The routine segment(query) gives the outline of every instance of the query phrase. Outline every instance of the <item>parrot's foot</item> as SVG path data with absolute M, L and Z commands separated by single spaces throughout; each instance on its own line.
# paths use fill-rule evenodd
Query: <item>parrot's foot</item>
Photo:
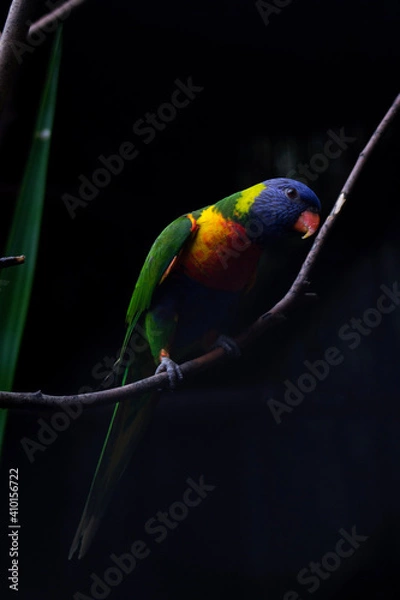
M 179 382 L 183 379 L 183 374 L 178 364 L 173 361 L 172 359 L 167 356 L 161 356 L 161 361 L 154 374 L 158 374 L 166 372 L 168 377 L 170 389 L 174 389 Z
M 214 348 L 218 347 L 222 347 L 228 355 L 229 357 L 234 358 L 239 358 L 241 355 L 241 351 L 238 345 L 231 337 L 224 335 L 220 335 L 217 339 L 213 346 Z

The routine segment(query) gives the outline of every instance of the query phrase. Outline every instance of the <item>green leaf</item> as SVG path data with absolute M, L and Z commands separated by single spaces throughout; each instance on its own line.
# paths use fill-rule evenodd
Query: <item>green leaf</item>
M 0 271 L 0 390 L 8 391 L 12 389 L 15 373 L 29 305 L 35 270 L 40 234 L 46 183 L 51 138 L 56 102 L 58 78 L 61 56 L 62 30 L 60 25 L 55 35 L 51 52 L 47 74 L 41 99 L 31 147 L 15 209 L 13 219 L 4 254 L 8 256 L 24 254 L 26 258 L 24 264 Z M 3 439 L 7 416 L 7 411 L 3 409 L 0 413 L 0 452 Z

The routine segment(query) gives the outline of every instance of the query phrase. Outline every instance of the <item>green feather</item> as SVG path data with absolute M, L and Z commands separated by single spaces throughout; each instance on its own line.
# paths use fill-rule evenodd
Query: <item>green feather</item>
M 140 273 L 128 308 L 126 317 L 127 329 L 123 346 L 121 352 L 121 356 L 123 355 L 131 337 L 134 329 L 142 313 L 149 308 L 155 288 L 161 282 L 162 278 L 172 261 L 179 253 L 188 239 L 192 231 L 192 221 L 185 214 L 175 220 L 162 231 L 155 241 L 151 248 Z
M 98 527 L 99 522 L 110 499 L 115 485 L 125 469 L 146 428 L 158 399 L 158 393 L 148 393 L 138 399 L 116 404 L 86 502 L 82 516 L 69 553 L 69 559 L 78 549 L 80 558 L 85 554 Z M 152 246 L 141 271 L 128 308 L 126 319 L 128 327 L 120 356 L 122 359 L 140 315 L 149 308 L 153 293 L 175 256 L 177 256 L 192 232 L 192 222 L 188 216 L 181 216 L 164 229 Z M 133 364 L 126 367 L 123 372 L 122 385 L 126 384 L 129 373 L 129 380 L 134 380 L 150 375 L 154 367 L 154 362 L 149 352 L 143 352 Z

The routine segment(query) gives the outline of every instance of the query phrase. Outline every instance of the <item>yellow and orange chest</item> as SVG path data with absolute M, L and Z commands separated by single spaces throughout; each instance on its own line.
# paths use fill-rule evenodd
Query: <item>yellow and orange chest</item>
M 250 241 L 243 226 L 225 217 L 211 206 L 204 210 L 196 222 L 196 228 L 192 237 L 179 258 L 179 268 L 187 275 L 196 281 L 215 289 L 234 291 L 240 291 L 247 287 L 253 280 L 258 261 L 262 251 L 260 246 Z

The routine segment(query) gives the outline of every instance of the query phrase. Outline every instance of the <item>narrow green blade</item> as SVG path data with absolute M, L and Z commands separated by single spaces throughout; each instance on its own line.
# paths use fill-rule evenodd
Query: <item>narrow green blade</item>
M 26 258 L 25 264 L 0 271 L 0 390 L 12 390 L 14 377 L 29 304 L 35 269 L 40 233 L 46 183 L 48 161 L 56 101 L 58 77 L 61 55 L 62 30 L 60 25 L 55 36 L 51 53 L 47 75 L 41 99 L 30 152 L 16 205 L 10 232 L 4 252 L 4 256 L 25 254 Z M 3 409 L 0 413 L 0 452 L 2 445 L 7 415 L 7 411 Z

